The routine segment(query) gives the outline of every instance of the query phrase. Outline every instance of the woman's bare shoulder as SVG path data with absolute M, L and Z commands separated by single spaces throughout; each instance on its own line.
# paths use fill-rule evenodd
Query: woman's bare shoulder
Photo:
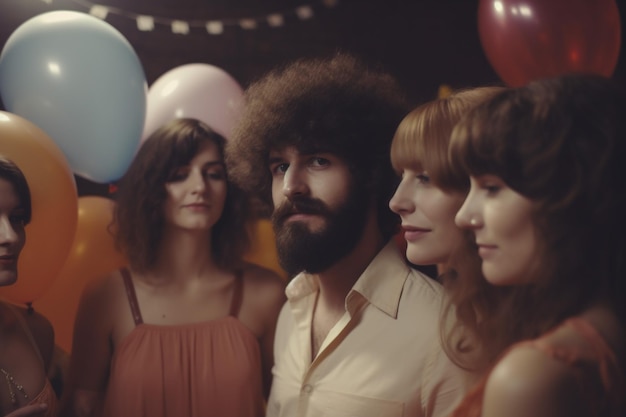
M 244 263 L 243 268 L 243 275 L 246 285 L 252 286 L 258 289 L 264 288 L 270 291 L 282 291 L 283 293 L 286 283 L 284 278 L 283 278 L 276 272 L 267 268 L 251 263 Z
M 84 285 L 81 296 L 78 314 L 96 315 L 101 318 L 108 317 L 112 318 L 112 314 L 101 314 L 104 312 L 111 312 L 117 310 L 120 304 L 125 302 L 126 293 L 122 277 L 118 269 L 95 278 Z
M 33 335 L 40 335 L 45 338 L 50 338 L 52 341 L 54 338 L 54 332 L 53 327 L 51 323 L 45 316 L 34 309 L 35 308 L 31 309 L 24 307 L 19 306 L 15 308 L 23 317 Z
M 87 297 L 93 300 L 102 300 L 109 301 L 111 297 L 116 295 L 124 288 L 121 274 L 119 270 L 115 270 L 99 276 L 90 281 L 85 284 L 82 292 L 83 298 Z
M 243 277 L 246 294 L 250 294 L 260 308 L 265 309 L 278 306 L 282 307 L 285 300 L 285 291 L 286 281 L 276 272 L 252 263 L 245 263 L 243 269 Z
M 486 385 L 483 409 L 483 417 L 489 417 L 505 415 L 512 417 L 521 417 L 532 416 L 537 417 L 580 416 L 585 415 L 586 411 L 582 402 L 578 377 L 575 370 L 565 362 L 561 361 L 530 345 L 521 345 L 511 350 L 499 361 L 490 374 Z
M 43 315 L 35 310 L 31 310 L 24 308 L 19 308 L 20 312 L 23 316 L 33 336 L 37 342 L 43 355 L 44 352 L 52 351 L 54 347 L 54 331 L 52 323 Z
M 27 331 L 32 338 L 45 363 L 46 370 L 50 363 L 55 344 L 54 330 L 51 322 L 46 317 L 35 310 L 22 305 L 17 305 L 10 303 L 6 303 L 1 307 L 7 311 L 11 310 L 12 321 L 11 329 L 20 328 L 22 332 Z M 19 321 L 14 320 L 19 317 Z

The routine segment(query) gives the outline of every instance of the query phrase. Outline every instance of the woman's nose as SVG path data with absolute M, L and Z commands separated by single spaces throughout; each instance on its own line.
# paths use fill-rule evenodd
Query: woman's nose
M 0 217 L 0 245 L 4 245 L 16 243 L 19 238 L 18 234 L 15 229 L 13 224 L 7 216 L 4 215 Z
M 474 229 L 479 227 L 483 224 L 475 207 L 475 202 L 472 193 L 470 192 L 465 200 L 463 204 L 455 216 L 455 222 L 458 227 L 466 229 Z
M 392 211 L 397 214 L 412 212 L 415 210 L 415 206 L 413 202 L 413 195 L 410 191 L 408 185 L 403 179 L 398 186 L 394 194 L 389 202 L 389 206 Z
M 204 192 L 206 189 L 206 179 L 202 173 L 200 172 L 192 172 L 190 175 L 190 180 L 192 183 L 192 187 L 193 191 L 200 193 Z

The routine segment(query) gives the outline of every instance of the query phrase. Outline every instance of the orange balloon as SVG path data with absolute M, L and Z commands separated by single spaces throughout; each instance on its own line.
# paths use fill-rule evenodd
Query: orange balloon
M 115 249 L 113 237 L 108 230 L 108 226 L 112 219 L 112 210 L 115 203 L 108 198 L 95 196 L 85 196 L 78 198 L 78 222 L 75 237 L 65 264 L 53 286 L 34 304 L 34 308 L 48 318 L 54 327 L 56 343 L 67 352 L 71 352 L 72 337 L 74 321 L 82 291 L 87 283 L 127 264 L 125 257 Z
M 50 137 L 32 123 L 14 114 L 0 111 L 0 154 L 13 161 L 23 171 L 30 188 L 32 204 L 32 221 L 26 228 L 26 243 L 18 263 L 18 280 L 16 284 L 0 288 L 0 295 L 11 301 L 18 303 L 28 303 L 40 298 L 52 285 L 64 263 L 73 240 L 77 221 L 77 191 L 73 174 L 64 155 Z
M 286 278 L 287 274 L 280 266 L 276 249 L 275 235 L 270 221 L 266 219 L 259 219 L 251 225 L 251 239 L 252 243 L 249 252 L 243 257 L 247 261 L 259 265 L 278 273 L 281 277 Z

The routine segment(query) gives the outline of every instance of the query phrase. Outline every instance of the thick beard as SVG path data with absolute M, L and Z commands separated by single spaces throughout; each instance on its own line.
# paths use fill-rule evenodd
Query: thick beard
M 366 221 L 369 204 L 368 194 L 359 189 L 354 188 L 341 206 L 335 209 L 331 209 L 320 200 L 301 197 L 286 202 L 278 208 L 272 216 L 273 225 L 276 236 L 276 242 L 278 255 L 281 266 L 291 277 L 301 272 L 321 273 L 346 256 L 356 247 L 362 236 Z M 292 212 L 314 214 L 324 217 L 327 222 L 322 229 L 314 232 L 310 231 L 304 222 L 290 222 L 285 224 L 285 220 Z

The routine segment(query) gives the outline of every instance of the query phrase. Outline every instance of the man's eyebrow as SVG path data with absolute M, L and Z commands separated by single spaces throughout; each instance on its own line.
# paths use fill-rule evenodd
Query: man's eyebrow
M 268 164 L 272 164 L 280 162 L 284 160 L 281 156 L 270 156 L 268 159 Z

